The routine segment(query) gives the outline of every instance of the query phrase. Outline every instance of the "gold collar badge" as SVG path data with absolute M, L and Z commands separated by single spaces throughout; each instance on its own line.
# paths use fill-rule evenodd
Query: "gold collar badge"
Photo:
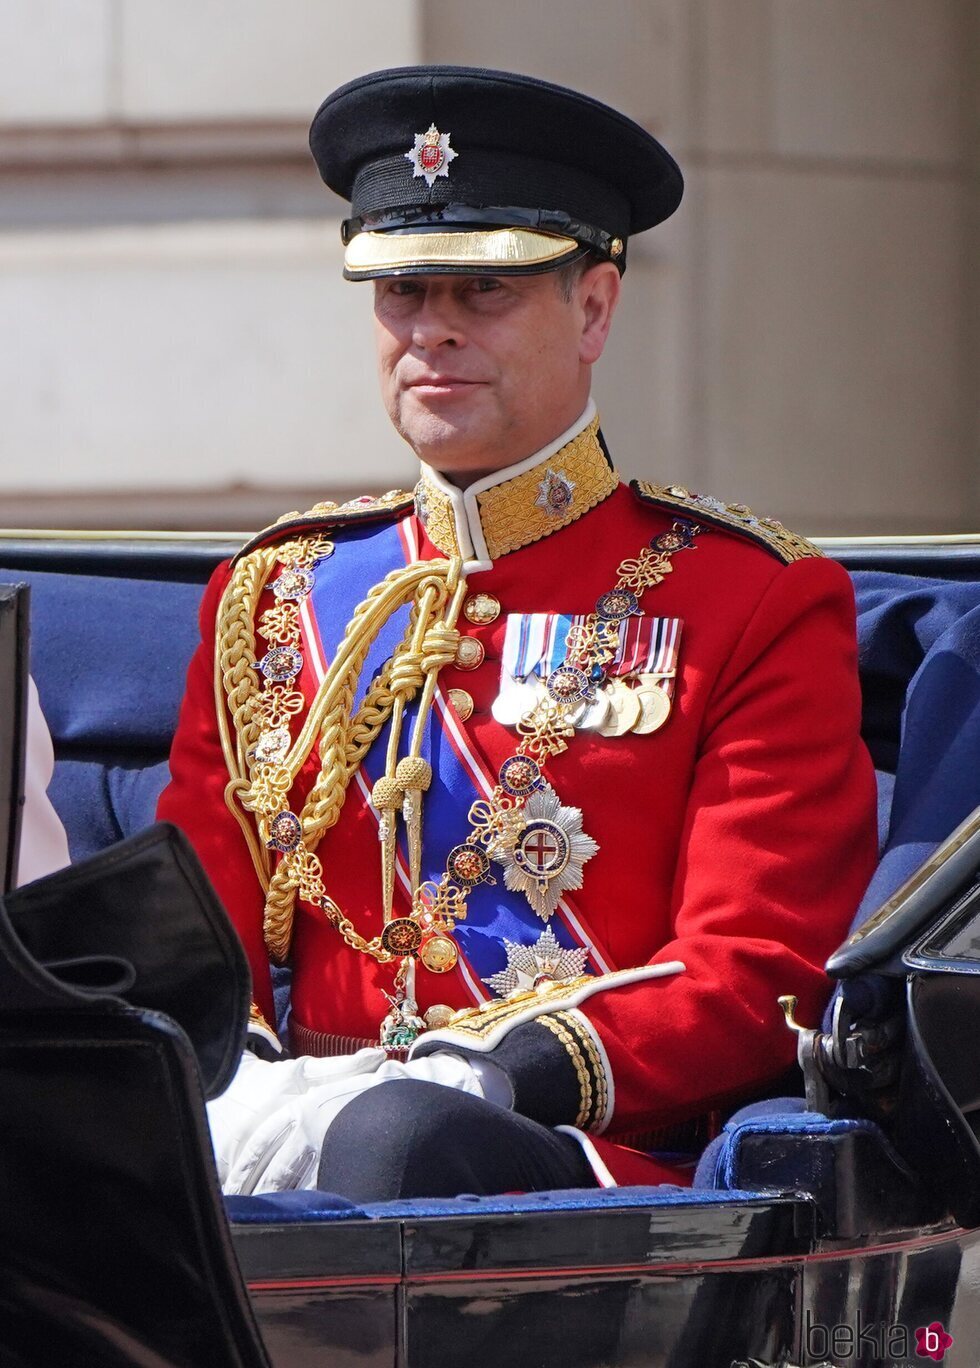
M 571 510 L 574 499 L 575 482 L 568 479 L 564 471 L 557 471 L 549 467 L 538 487 L 538 495 L 534 505 L 543 509 L 550 517 L 564 517 Z

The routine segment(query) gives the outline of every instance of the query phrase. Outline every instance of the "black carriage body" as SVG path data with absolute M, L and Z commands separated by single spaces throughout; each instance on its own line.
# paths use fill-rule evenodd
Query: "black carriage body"
M 732 1365 L 905 1365 L 921 1361 L 916 1333 L 938 1326 L 953 1339 L 944 1361 L 973 1364 L 980 1353 L 980 1220 L 957 1221 L 934 1190 L 897 1155 L 874 1124 L 812 1117 L 793 1101 L 746 1120 L 727 1136 L 716 1182 L 697 1189 L 635 1189 L 394 1203 L 370 1207 L 276 1199 L 227 1199 L 225 1206 L 235 1252 L 271 1363 L 287 1368 L 329 1364 L 334 1368 L 560 1365 L 564 1368 L 728 1368 Z M 195 634 L 194 602 L 215 564 L 241 543 L 233 537 L 10 535 L 0 539 L 0 581 L 33 583 L 35 602 L 58 589 L 79 629 L 75 641 L 35 639 L 34 670 L 41 675 L 72 652 L 84 651 L 90 623 L 116 613 L 119 662 L 99 656 L 109 692 L 114 668 L 130 671 L 144 659 L 145 678 L 126 681 L 129 694 L 169 689 L 171 717 Z M 138 738 L 96 716 L 88 733 L 55 707 L 51 720 L 60 761 L 76 765 L 76 777 L 98 762 L 136 778 L 166 761 L 166 707 Z M 850 568 L 980 583 L 980 539 L 836 542 L 826 548 Z M 161 636 L 156 615 L 135 650 L 125 620 L 145 591 L 158 603 L 172 597 L 180 639 Z M 128 834 L 117 810 L 87 821 L 95 844 Z M 72 1126 L 53 1098 L 39 1098 L 36 1125 Z M 0 1028 L 0 1088 L 8 1075 L 11 1032 Z M 191 1340 L 159 1362 L 198 1364 Z M 194 1161 L 213 1189 L 213 1161 L 202 1143 Z M 28 1364 L 30 1358 L 5 1358 L 0 1327 L 0 1363 Z M 91 792 L 112 790 L 103 773 Z M 148 819 L 146 801 L 132 821 Z M 81 831 L 80 813 L 65 813 Z

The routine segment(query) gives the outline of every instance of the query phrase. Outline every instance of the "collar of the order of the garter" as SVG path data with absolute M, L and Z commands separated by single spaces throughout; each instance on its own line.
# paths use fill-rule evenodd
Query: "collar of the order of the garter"
M 466 562 L 488 563 L 561 530 L 611 495 L 620 483 L 599 436 L 599 420 L 591 400 L 580 419 L 548 446 L 527 459 L 484 478 L 461 490 L 425 464 L 415 492 L 416 510 L 430 540 L 447 557 L 459 556 Z

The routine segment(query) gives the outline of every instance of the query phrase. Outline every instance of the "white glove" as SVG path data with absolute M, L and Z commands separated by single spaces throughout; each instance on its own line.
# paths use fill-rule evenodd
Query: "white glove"
M 382 1048 L 369 1048 L 350 1056 L 323 1058 L 303 1057 L 294 1060 L 266 1062 L 246 1052 L 228 1090 L 207 1107 L 219 1177 L 226 1194 L 250 1194 L 314 1187 L 323 1139 L 332 1121 L 352 1098 L 376 1084 L 409 1077 L 434 1082 L 483 1097 L 479 1074 L 464 1058 L 445 1052 L 403 1063 L 387 1059 Z

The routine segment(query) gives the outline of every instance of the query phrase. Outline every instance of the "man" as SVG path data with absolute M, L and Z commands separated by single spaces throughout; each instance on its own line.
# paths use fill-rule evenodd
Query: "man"
M 841 938 L 874 864 L 874 777 L 860 741 L 852 595 L 845 572 L 775 522 L 675 486 L 621 485 L 604 445 L 588 392 L 617 304 L 630 236 L 667 218 L 681 199 L 681 175 L 663 147 L 630 120 L 584 96 L 525 77 L 459 68 L 411 68 L 365 76 L 328 97 L 312 122 L 311 147 L 325 182 L 353 201 L 344 229 L 346 277 L 373 281 L 380 382 L 389 417 L 423 463 L 414 498 L 396 493 L 286 516 L 216 576 L 202 606 L 203 646 L 193 666 L 161 813 L 186 827 L 240 932 L 252 962 L 260 1030 L 274 1040 L 269 960 L 292 964 L 290 1062 L 248 1060 L 211 1116 L 221 1174 L 231 1191 L 319 1185 L 359 1199 L 676 1178 L 645 1152 L 706 1139 L 715 1112 L 763 1089 L 793 1061 L 776 996 L 795 993 L 803 1018 L 816 1021 L 827 994 L 821 962 Z

